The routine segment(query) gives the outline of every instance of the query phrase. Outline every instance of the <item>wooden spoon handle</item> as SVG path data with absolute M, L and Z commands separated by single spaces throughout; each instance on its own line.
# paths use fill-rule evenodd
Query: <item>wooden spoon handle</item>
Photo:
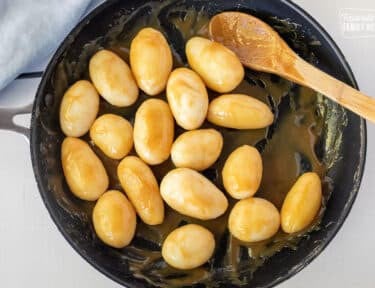
M 291 64 L 280 71 L 281 76 L 299 84 L 310 88 L 321 93 L 327 97 L 364 118 L 375 123 L 375 99 L 368 96 L 327 74 L 298 57 L 288 63 Z

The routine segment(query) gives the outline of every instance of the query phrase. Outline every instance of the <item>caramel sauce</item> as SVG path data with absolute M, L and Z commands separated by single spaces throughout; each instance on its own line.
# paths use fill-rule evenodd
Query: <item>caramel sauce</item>
M 258 243 L 245 243 L 235 239 L 228 233 L 227 224 L 229 212 L 236 201 L 227 195 L 230 203 L 228 210 L 224 215 L 214 220 L 202 221 L 178 214 L 166 205 L 166 213 L 163 225 L 147 226 L 138 219 L 136 235 L 130 246 L 120 249 L 114 249 L 112 252 L 128 262 L 130 270 L 134 277 L 141 278 L 156 286 L 164 287 L 190 285 L 198 283 L 214 286 L 224 280 L 240 285 L 246 283 L 246 279 L 270 257 L 282 249 L 288 248 L 296 249 L 299 240 L 312 230 L 319 229 L 319 222 L 325 209 L 324 205 L 311 226 L 299 233 L 288 235 L 281 231 L 271 239 Z M 326 175 L 327 165 L 316 152 L 321 142 L 325 119 L 322 98 L 311 90 L 297 86 L 288 81 L 269 74 L 254 72 L 247 69 L 245 80 L 232 92 L 250 95 L 268 104 L 275 114 L 275 123 L 267 129 L 249 130 L 237 130 L 218 127 L 205 121 L 202 128 L 212 127 L 220 131 L 224 138 L 223 152 L 217 162 L 202 173 L 223 191 L 221 171 L 225 161 L 230 153 L 239 146 L 246 144 L 256 146 L 262 154 L 264 169 L 261 187 L 255 196 L 267 199 L 280 208 L 286 194 L 301 173 L 308 171 L 315 171 L 320 175 L 323 182 L 324 204 L 327 200 L 332 188 Z M 102 46 L 113 51 L 128 62 L 130 41 L 142 27 L 151 26 L 162 31 L 171 45 L 174 57 L 174 67 L 187 66 L 184 45 L 189 38 L 195 35 L 208 37 L 208 24 L 209 18 L 204 10 L 196 11 L 188 7 L 172 5 L 168 6 L 170 1 L 159 3 L 152 2 L 132 12 L 131 16 L 121 17 L 108 33 L 104 45 L 100 41 L 88 43 L 84 48 L 78 61 L 65 63 L 56 73 L 56 87 L 66 86 L 68 79 L 89 78 L 87 68 L 88 59 Z M 215 234 L 216 248 L 214 256 L 204 266 L 186 271 L 177 270 L 166 264 L 161 257 L 161 246 L 163 241 L 172 230 L 187 223 L 197 223 L 207 228 Z M 133 124 L 136 110 L 143 101 L 149 97 L 142 93 L 134 105 L 126 108 L 116 108 L 101 100 L 99 114 L 112 113 L 123 116 Z M 116 172 L 119 161 L 107 158 L 90 140 L 87 134 L 84 139 L 90 143 L 103 162 L 110 177 L 110 189 L 121 189 Z M 167 162 L 151 167 L 159 183 L 165 174 L 175 167 L 169 158 Z M 89 203 L 82 206 L 91 219 L 93 203 Z M 176 136 L 185 131 L 176 125 Z M 210 99 L 216 97 L 217 93 L 209 91 Z M 166 100 L 164 92 L 156 97 Z M 134 149 L 130 154 L 135 154 Z

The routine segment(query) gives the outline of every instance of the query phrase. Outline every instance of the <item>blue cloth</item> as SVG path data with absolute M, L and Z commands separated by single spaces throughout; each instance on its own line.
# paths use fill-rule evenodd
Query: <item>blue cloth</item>
M 85 11 L 101 1 L 96 0 L 0 0 L 0 90 L 3 88 L 25 70 L 30 63 L 40 61 L 49 56 L 77 23 Z

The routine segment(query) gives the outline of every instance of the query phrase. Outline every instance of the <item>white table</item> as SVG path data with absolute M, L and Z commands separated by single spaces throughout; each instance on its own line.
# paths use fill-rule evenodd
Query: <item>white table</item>
M 0 200 L 0 286 L 8 288 L 19 287 L 53 287 L 57 288 L 92 287 L 120 287 L 95 270 L 73 250 L 57 230 L 41 200 L 33 175 L 29 154 L 29 146 L 23 137 L 10 132 L 0 131 L 0 181 L 1 185 Z M 370 288 L 375 286 L 373 270 L 375 266 L 375 231 L 373 227 L 375 220 L 375 194 L 372 189 L 375 185 L 375 125 L 368 124 L 368 140 L 367 165 L 358 197 L 350 214 L 341 230 L 325 251 L 306 268 L 291 279 L 283 283 L 278 287 L 343 287 Z M 360 86 L 365 93 L 375 96 L 375 67 L 374 63 L 375 37 L 359 38 L 354 34 L 354 38 L 349 38 L 341 32 L 340 12 L 342 8 L 352 8 L 375 9 L 375 2 L 371 0 L 296 0 L 296 2 L 312 14 L 330 33 L 343 51 L 352 67 Z M 29 103 L 33 98 L 39 79 L 16 80 L 9 87 L 0 93 L 0 106 L 15 106 Z M 30 70 L 40 69 L 44 64 L 37 63 Z M 27 117 L 20 117 L 18 121 L 27 123 Z

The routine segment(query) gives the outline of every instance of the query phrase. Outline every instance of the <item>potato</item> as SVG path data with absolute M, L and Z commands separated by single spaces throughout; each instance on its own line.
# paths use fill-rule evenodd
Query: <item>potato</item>
M 269 107 L 261 101 L 249 96 L 241 94 L 228 94 L 215 98 L 209 105 L 208 113 L 207 117 L 208 121 L 216 125 L 229 128 L 240 129 L 257 129 L 264 128 L 272 124 L 274 117 Z
M 142 104 L 138 109 L 136 113 L 134 125 L 134 143 L 135 149 L 140 158 L 150 165 L 154 165 L 162 163 L 169 157 L 174 135 L 174 122 L 172 114 L 167 103 L 159 99 L 149 99 L 142 103 Z
M 105 114 L 96 119 L 90 130 L 90 136 L 95 145 L 99 147 L 108 157 L 115 159 L 121 159 L 127 155 L 132 148 L 133 144 L 133 130 L 131 124 L 125 119 L 123 117 L 112 114 Z
M 200 225 L 192 224 L 188 224 L 172 231 L 165 240 L 162 247 L 162 256 L 167 263 L 177 269 L 192 269 L 200 266 L 209 260 L 213 254 L 215 247 L 215 240 L 213 234 L 208 230 Z
M 232 152 L 227 159 L 222 171 L 222 177 L 224 186 L 226 190 L 233 198 L 242 199 L 253 196 L 257 191 L 261 182 L 263 169 L 261 156 L 257 149 L 247 145 L 243 145 Z
M 208 94 L 204 83 L 200 77 L 192 70 L 185 68 L 178 68 L 171 73 L 167 83 L 167 98 L 173 115 L 178 125 L 187 130 L 196 129 L 200 127 L 206 118 L 208 106 Z
M 226 93 L 231 91 L 237 87 L 244 78 L 244 69 L 237 56 L 230 50 L 221 44 L 201 37 L 193 37 L 186 43 L 186 54 L 189 65 L 202 77 L 207 86 L 211 89 L 220 93 Z
M 207 169 L 219 158 L 223 145 L 223 137 L 219 132 L 213 129 L 202 129 L 200 130 L 195 130 L 186 132 L 180 135 L 175 141 L 172 146 L 171 153 L 171 157 L 173 162 L 176 167 L 184 167 L 193 169 L 199 171 Z
M 147 224 L 152 225 L 162 224 L 164 217 L 164 204 L 161 197 L 158 184 L 152 171 L 142 160 L 135 156 L 128 156 L 123 159 L 118 166 L 117 173 L 122 187 L 132 203 L 141 219 Z
M 173 62 L 171 50 L 167 41 L 161 32 L 152 28 L 144 28 L 138 32 L 138 33 L 132 41 L 130 48 L 130 62 L 132 70 L 139 87 L 147 94 L 152 96 L 160 93 L 165 89 L 167 81 L 172 69 Z
M 93 201 L 98 199 L 107 189 L 109 184 L 108 176 L 104 167 L 101 161 L 91 149 L 87 143 L 77 138 L 68 137 L 63 140 L 61 151 L 61 155 L 63 171 L 68 185 L 72 193 L 79 198 L 83 200 Z
M 95 119 L 99 109 L 99 96 L 93 85 L 89 81 L 81 80 L 71 86 L 65 93 L 62 99 L 60 107 L 60 126 L 65 135 L 73 137 L 80 137 L 87 133 Z
M 189 168 L 176 168 L 178 169 L 171 170 L 163 179 L 160 186 L 161 195 L 165 202 L 172 208 L 182 214 L 185 215 L 203 220 L 214 219 L 224 214 L 228 206 L 228 202 L 225 196 L 217 187 L 201 174 Z
M 287 195 L 282 206 L 281 213 L 281 223 L 283 231 L 287 233 L 293 233 L 298 232 L 308 227 L 312 222 L 320 209 L 322 200 L 322 192 L 321 181 L 318 175 L 313 172 L 309 172 L 300 176 Z
M 126 107 L 135 103 L 138 97 L 139 91 L 132 73 L 127 63 L 114 53 L 107 50 L 99 50 L 91 59 L 89 65 L 89 71 L 90 77 L 101 96 L 112 105 L 120 107 Z
M 230 214 L 228 224 L 229 230 L 233 236 L 242 241 L 249 242 L 256 242 L 268 239 L 277 233 L 280 226 L 280 216 L 276 207 L 270 202 L 264 199 L 258 198 L 249 198 L 241 200 L 235 204 Z
M 115 190 L 110 190 L 102 195 L 97 202 L 93 210 L 93 216 L 92 214 L 94 228 L 99 238 L 106 244 L 112 247 L 118 248 L 122 248 L 128 245 L 134 237 L 136 226 L 136 215 L 133 207 L 123 193 Z

